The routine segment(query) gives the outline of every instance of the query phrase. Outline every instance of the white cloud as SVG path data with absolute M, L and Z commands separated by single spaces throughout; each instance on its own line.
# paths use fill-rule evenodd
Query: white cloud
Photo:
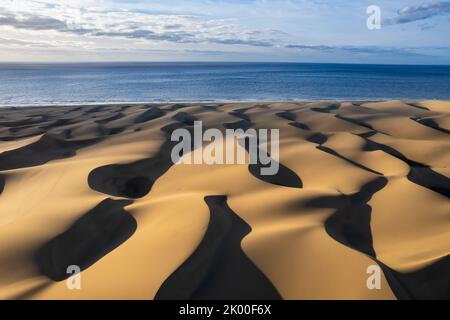
M 268 47 L 273 46 L 282 33 L 272 30 L 265 31 L 248 29 L 244 28 L 232 19 L 209 19 L 201 16 L 156 14 L 124 10 L 113 10 L 105 8 L 76 5 L 71 4 L 72 1 L 66 1 L 62 4 L 48 1 L 30 1 L 20 0 L 14 1 L 12 6 L 10 0 L 6 4 L 0 4 L 0 26 L 22 30 L 45 32 L 56 32 L 82 36 L 90 38 L 100 37 L 105 38 L 123 38 L 156 42 L 191 43 L 206 43 L 228 45 L 242 45 L 258 47 Z

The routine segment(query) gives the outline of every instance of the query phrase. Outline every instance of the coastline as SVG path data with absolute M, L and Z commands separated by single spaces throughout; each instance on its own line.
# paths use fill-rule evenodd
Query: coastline
M 398 101 L 402 101 L 416 103 L 423 101 L 450 101 L 450 99 L 428 99 L 424 98 L 418 99 L 391 98 L 371 99 L 325 99 L 311 99 L 263 100 L 259 99 L 251 100 L 172 100 L 163 100 L 129 101 L 118 101 L 80 102 L 68 103 L 64 102 L 28 104 L 2 104 L 0 101 L 0 108 L 6 109 L 7 108 L 41 108 L 64 107 L 81 107 L 104 106 L 114 106 L 118 107 L 129 106 L 138 106 L 142 105 L 153 106 L 158 106 L 170 104 L 202 105 L 213 104 L 262 104 L 285 103 L 343 103 L 347 102 L 354 103 L 368 103 L 375 102 Z

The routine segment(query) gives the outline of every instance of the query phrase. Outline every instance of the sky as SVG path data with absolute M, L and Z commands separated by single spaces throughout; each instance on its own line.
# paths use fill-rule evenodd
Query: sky
M 80 62 L 103 61 L 255 61 L 359 63 L 426 64 L 450 64 L 450 1 L 398 0 L 197 0 L 0 0 L 0 62 Z M 368 29 L 367 22 L 371 15 L 367 10 L 372 4 L 380 8 L 380 29 Z

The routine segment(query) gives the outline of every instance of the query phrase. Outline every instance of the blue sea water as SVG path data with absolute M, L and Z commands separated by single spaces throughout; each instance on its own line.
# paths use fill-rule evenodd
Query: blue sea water
M 38 105 L 99 103 L 189 101 L 279 101 L 302 100 L 368 100 L 391 99 L 450 99 L 450 66 L 355 65 L 345 64 L 236 63 L 94 63 L 72 64 L 5 64 L 0 64 L 0 105 Z

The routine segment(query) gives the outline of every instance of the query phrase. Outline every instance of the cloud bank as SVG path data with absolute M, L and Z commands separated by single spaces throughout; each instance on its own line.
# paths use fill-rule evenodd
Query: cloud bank
M 425 3 L 419 5 L 407 6 L 399 10 L 397 17 L 392 18 L 386 20 L 384 24 L 387 25 L 403 24 L 417 21 L 424 20 L 437 16 L 443 15 L 450 14 L 450 1 L 441 1 L 443 2 Z
M 205 43 L 229 45 L 239 45 L 259 47 L 272 47 L 283 33 L 276 30 L 257 30 L 245 29 L 230 19 L 206 19 L 200 16 L 180 15 L 164 15 L 139 12 L 119 11 L 74 10 L 65 10 L 59 7 L 54 8 L 53 16 L 46 16 L 24 11 L 12 12 L 0 6 L 0 26 L 31 31 L 49 31 L 94 37 L 122 38 L 160 42 L 185 43 Z

